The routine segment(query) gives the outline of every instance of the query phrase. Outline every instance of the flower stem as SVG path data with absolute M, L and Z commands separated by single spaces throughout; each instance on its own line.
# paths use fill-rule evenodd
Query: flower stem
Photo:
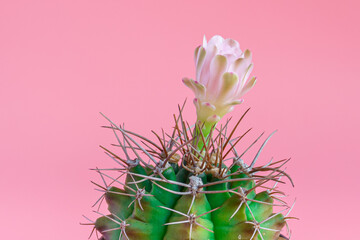
M 203 150 L 204 146 L 204 142 L 206 142 L 206 147 L 209 146 L 210 141 L 210 137 L 209 135 L 216 125 L 216 123 L 212 123 L 206 122 L 204 123 L 197 121 L 199 123 L 195 125 L 195 132 L 194 130 L 195 138 L 195 144 L 198 151 L 200 152 Z

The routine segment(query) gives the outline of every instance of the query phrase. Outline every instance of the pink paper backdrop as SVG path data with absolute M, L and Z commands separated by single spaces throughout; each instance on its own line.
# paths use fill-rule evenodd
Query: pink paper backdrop
M 325 239 L 330 240 L 357 239 L 360 195 L 359 190 L 359 92 L 360 18 L 358 1 L 341 0 L 335 1 L 290 1 L 286 0 L 230 1 L 133 1 L 107 0 L 11 1 L 1 0 L 0 5 L 0 158 L 1 162 L 0 185 L 0 225 L 2 239 L 44 239 L 48 240 L 87 239 L 91 227 L 80 226 L 78 222 L 86 222 L 80 215 L 96 218 L 90 207 L 99 195 L 89 181 L 100 179 L 88 168 L 115 166 L 97 145 L 108 146 L 115 141 L 111 132 L 99 127 L 107 122 L 97 112 L 102 111 L 117 122 L 125 122 L 127 127 L 150 137 L 150 130 L 171 129 L 173 113 L 177 112 L 177 105 L 187 97 L 191 100 L 193 95 L 181 82 L 182 76 L 194 77 L 193 49 L 202 42 L 204 33 L 209 38 L 215 34 L 238 40 L 243 50 L 249 48 L 253 51 L 255 68 L 253 74 L 258 77 L 257 86 L 245 97 L 245 103 L 231 114 L 237 119 L 248 106 L 253 107 L 243 126 L 254 126 L 253 138 L 264 130 L 269 133 L 275 129 L 280 129 L 265 150 L 265 156 L 273 156 L 277 159 L 293 157 L 287 168 L 296 183 L 295 189 L 285 188 L 291 195 L 290 200 L 298 199 L 292 215 L 302 220 L 290 222 L 295 240 Z M 194 107 L 188 103 L 185 114 L 190 122 L 194 120 Z

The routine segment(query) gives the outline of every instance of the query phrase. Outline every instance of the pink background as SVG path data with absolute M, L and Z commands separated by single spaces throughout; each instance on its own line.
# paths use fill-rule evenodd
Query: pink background
M 87 239 L 91 227 L 80 226 L 78 222 L 85 222 L 81 214 L 94 218 L 91 207 L 99 195 L 89 181 L 100 179 L 89 168 L 115 166 L 97 145 L 108 146 L 115 141 L 111 132 L 99 127 L 107 122 L 97 112 L 103 112 L 116 122 L 125 122 L 127 127 L 150 137 L 150 129 L 159 131 L 162 127 L 169 131 L 172 124 L 172 113 L 177 112 L 177 105 L 187 97 L 191 100 L 194 96 L 181 82 L 182 76 L 194 77 L 193 49 L 202 42 L 203 34 L 209 38 L 215 34 L 238 40 L 242 49 L 248 48 L 253 52 L 255 68 L 252 74 L 259 78 L 256 87 L 245 96 L 245 103 L 231 114 L 237 119 L 249 105 L 253 107 L 240 132 L 247 126 L 255 127 L 250 139 L 265 130 L 268 134 L 275 129 L 280 129 L 265 150 L 264 156 L 273 156 L 277 159 L 293 157 L 287 168 L 296 183 L 295 189 L 284 187 L 297 201 L 293 214 L 302 220 L 290 222 L 295 240 L 324 239 L 330 240 L 357 239 L 360 195 L 359 190 L 359 114 L 360 39 L 359 28 L 360 18 L 358 1 L 298 1 L 278 0 L 244 1 L 133 1 L 107 0 L 11 1 L 1 0 L 0 5 L 0 154 L 1 165 L 0 182 L 0 224 L 2 239 Z M 195 111 L 193 105 L 188 103 L 185 114 L 190 122 L 194 121 Z

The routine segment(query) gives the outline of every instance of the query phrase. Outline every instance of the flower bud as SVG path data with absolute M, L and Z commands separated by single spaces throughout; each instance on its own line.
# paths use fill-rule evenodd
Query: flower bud
M 254 86 L 256 80 L 255 76 L 248 81 L 253 68 L 251 52 L 249 50 L 241 51 L 238 42 L 232 39 L 224 39 L 220 36 L 214 36 L 207 42 L 205 38 L 202 45 L 196 48 L 195 53 L 196 75 L 196 81 L 184 77 L 183 81 L 185 85 L 192 89 L 195 94 L 194 104 L 197 110 L 197 119 L 202 122 L 213 123 L 217 122 L 227 113 L 233 110 L 234 106 L 243 102 L 241 97 Z

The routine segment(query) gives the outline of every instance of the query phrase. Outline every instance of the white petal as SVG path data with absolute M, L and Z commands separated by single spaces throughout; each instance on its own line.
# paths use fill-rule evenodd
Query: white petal
M 238 105 L 244 102 L 244 100 L 242 99 L 236 99 L 238 100 L 233 100 L 227 103 L 226 105 L 228 106 L 232 105 L 230 106 L 237 105 Z
M 221 49 L 224 41 L 224 38 L 218 35 L 213 36 L 210 40 L 209 39 L 208 46 L 215 46 L 219 48 L 220 49 Z
M 239 78 L 240 80 L 239 84 L 236 91 L 236 94 L 235 94 L 237 97 L 238 98 L 242 96 L 242 93 L 244 86 L 245 85 L 247 80 L 248 80 L 249 76 L 251 73 L 253 69 L 253 64 L 250 64 L 244 73 L 243 72 L 242 78 Z
M 242 96 L 250 90 L 255 84 L 257 79 L 255 78 L 257 77 L 253 77 L 242 89 L 241 91 L 237 97 L 241 97 Z
M 206 91 L 206 87 L 202 84 L 197 81 L 194 81 L 192 82 L 194 87 L 196 91 L 196 95 L 197 97 L 201 98 L 205 97 Z
M 204 34 L 203 41 L 203 47 L 206 48 L 207 46 L 207 42 L 206 37 Z
M 217 110 L 216 109 L 216 107 L 212 104 L 208 102 L 203 102 L 201 105 L 205 108 L 207 108 L 213 111 Z
M 211 123 L 215 123 L 219 121 L 220 119 L 221 118 L 217 115 L 213 115 L 207 118 L 207 122 Z
M 210 75 L 210 68 L 211 62 L 216 55 L 218 51 L 216 47 L 217 46 L 208 46 L 206 49 L 206 53 L 204 63 L 202 64 L 201 71 L 200 69 L 197 73 L 197 80 L 201 83 L 207 87 L 209 81 Z
M 242 77 L 240 83 L 240 87 L 243 88 L 253 69 L 254 65 L 252 64 L 250 64 L 245 73 Z
M 193 102 L 197 109 L 201 108 L 200 107 L 200 100 L 198 98 L 194 98 L 193 101 Z
M 227 60 L 225 56 L 220 55 L 216 55 L 212 61 L 210 65 L 210 76 L 209 81 L 207 87 L 207 96 L 210 98 L 215 98 L 218 93 L 221 86 L 221 79 L 223 74 L 226 70 L 227 66 Z
M 236 40 L 232 39 L 228 38 L 230 39 L 225 39 L 224 43 L 230 47 L 233 48 L 240 48 L 239 44 Z
M 193 80 L 188 78 L 183 78 L 182 80 L 184 84 L 188 87 L 196 94 L 196 90 L 193 84 L 192 83 Z
M 200 80 L 200 75 L 204 62 L 206 56 L 206 52 L 204 48 L 202 47 L 200 47 L 198 51 L 196 63 L 196 78 L 199 82 Z
M 232 66 L 232 70 L 238 74 L 240 80 L 242 80 L 248 68 L 251 63 L 252 59 L 252 55 L 250 51 L 248 50 L 246 50 L 243 57 L 236 60 L 235 61 Z
M 236 88 L 239 81 L 237 73 L 227 72 L 223 74 L 222 79 L 222 83 L 221 88 L 217 97 L 217 99 L 216 101 L 222 102 L 227 101 L 227 100 L 232 98 L 232 97 L 235 93 Z
M 194 58 L 195 64 L 197 64 L 198 54 L 199 50 L 201 46 L 200 44 L 198 47 L 197 46 L 194 52 Z

